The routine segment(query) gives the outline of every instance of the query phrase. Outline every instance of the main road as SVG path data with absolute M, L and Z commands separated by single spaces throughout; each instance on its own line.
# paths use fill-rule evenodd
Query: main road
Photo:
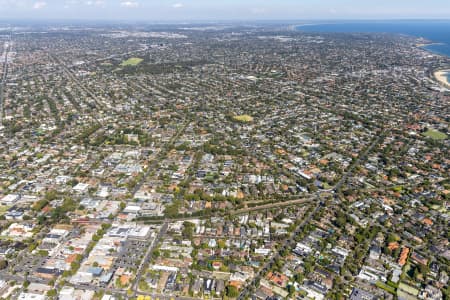
M 302 228 L 307 224 L 308 224 L 313 216 L 318 210 L 323 202 L 320 199 L 320 195 L 321 194 L 317 193 L 318 200 L 314 209 L 308 216 L 306 219 L 304 219 L 294 232 L 291 234 L 289 238 L 285 240 L 280 248 L 264 266 L 260 270 L 250 283 L 246 285 L 239 295 L 238 300 L 242 300 L 249 296 L 254 288 L 256 287 L 256 283 L 264 276 L 275 262 L 281 255 L 280 253 L 288 248 L 293 248 L 294 241 L 292 238 L 299 233 Z M 358 157 L 345 173 L 334 187 L 332 191 L 338 191 L 343 184 L 345 184 L 346 179 L 352 174 L 354 170 L 367 156 L 373 148 L 381 142 L 384 137 L 385 130 L 381 134 L 376 137 L 373 141 Z
M 356 167 L 360 165 L 362 160 L 364 160 L 367 156 L 372 150 L 372 149 L 382 141 L 385 135 L 385 130 L 383 130 L 373 141 L 358 157 L 349 167 L 345 173 L 334 187 L 333 189 L 335 192 L 339 191 L 340 187 L 344 184 L 346 180 L 353 172 Z
M 321 206 L 322 202 L 318 193 L 317 195 L 320 201 L 317 201 L 315 207 L 312 212 L 310 212 L 308 216 L 299 224 L 295 231 L 291 233 L 289 237 L 282 243 L 280 249 L 273 255 L 269 261 L 264 264 L 250 283 L 246 285 L 239 295 L 238 300 L 242 300 L 246 298 L 252 291 L 256 286 L 257 282 L 259 282 L 261 278 L 265 275 L 275 262 L 281 255 L 280 253 L 289 248 L 293 248 L 295 241 L 293 237 L 300 233 L 304 226 L 309 223 L 311 219 Z
M 148 262 L 150 259 L 155 248 L 155 247 L 161 239 L 166 233 L 168 228 L 168 224 L 167 220 L 162 226 L 158 234 L 152 242 L 139 266 L 138 270 L 136 274 L 135 281 L 132 288 L 133 294 L 134 295 L 137 293 L 140 280 L 144 272 Z
M 12 38 L 10 33 L 8 42 L 4 42 L 4 49 L 3 53 L 4 59 L 3 64 L 2 77 L 0 87 L 0 129 L 4 128 L 3 127 L 3 115 L 4 95 L 4 89 L 6 85 L 8 72 L 8 56 L 10 51 Z
M 287 207 L 288 206 L 306 204 L 311 203 L 315 200 L 317 200 L 317 196 L 311 196 L 303 198 L 285 201 L 283 202 L 280 201 L 276 202 L 247 208 L 243 208 L 222 213 L 218 213 L 205 215 L 201 216 L 184 216 L 171 218 L 150 220 L 141 220 L 136 223 L 142 224 L 146 224 L 166 222 L 186 221 L 198 219 L 202 219 L 214 217 L 223 217 L 229 215 L 239 215 L 252 212 L 263 210 L 267 210 L 275 208 Z

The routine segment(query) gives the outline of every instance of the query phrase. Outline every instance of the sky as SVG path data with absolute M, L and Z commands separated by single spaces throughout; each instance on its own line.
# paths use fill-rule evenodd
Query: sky
M 225 20 L 283 20 L 380 19 L 450 19 L 450 0 L 444 0 L 0 0 L 0 19 L 21 19 L 30 20 L 34 19 L 109 20 L 162 21 L 189 21 L 202 20 L 206 21 Z

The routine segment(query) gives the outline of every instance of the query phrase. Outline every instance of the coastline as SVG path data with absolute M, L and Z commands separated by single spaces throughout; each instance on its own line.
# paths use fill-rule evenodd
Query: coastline
M 436 43 L 432 42 L 432 43 L 421 45 L 416 45 L 416 47 L 433 54 L 445 57 L 450 57 L 450 53 L 445 52 L 437 50 L 438 49 L 432 49 L 431 47 L 435 46 L 439 46 L 446 45 L 445 43 Z
M 431 42 L 427 43 L 420 43 L 416 44 L 416 47 L 421 48 L 425 50 L 430 51 L 425 47 L 436 45 L 445 45 L 445 43 L 434 42 Z
M 436 80 L 445 87 L 448 88 L 450 88 L 450 83 L 447 74 L 449 74 L 450 72 L 450 70 L 438 70 L 433 73 Z
M 361 32 L 374 33 L 380 33 L 382 32 L 392 34 L 406 35 L 417 39 L 413 46 L 436 55 L 450 57 L 450 41 L 448 38 L 450 32 L 444 31 L 429 31 L 423 32 L 417 22 L 406 22 L 407 27 L 403 25 L 406 23 L 387 21 L 355 22 L 347 21 L 324 21 L 319 23 L 311 22 L 304 22 L 303 24 L 300 22 L 291 26 L 291 29 L 300 31 L 313 32 L 330 32 L 353 33 Z M 320 28 L 325 25 L 327 28 Z M 336 25 L 336 28 L 332 26 L 327 25 Z M 358 27 L 363 24 L 362 28 Z

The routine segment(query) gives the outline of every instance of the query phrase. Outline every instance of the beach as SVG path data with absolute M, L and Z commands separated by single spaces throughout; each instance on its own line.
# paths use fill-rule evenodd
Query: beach
M 435 72 L 434 71 L 434 76 L 437 80 L 438 81 L 443 85 L 448 88 L 450 88 L 450 83 L 448 79 L 447 74 L 450 73 L 450 70 L 440 70 Z

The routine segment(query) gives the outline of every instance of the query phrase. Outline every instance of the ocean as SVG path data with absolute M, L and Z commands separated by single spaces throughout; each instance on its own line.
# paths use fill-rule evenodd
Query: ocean
M 427 39 L 433 43 L 422 48 L 432 52 L 450 57 L 450 20 L 434 21 L 435 20 L 426 21 L 421 21 L 344 21 L 340 21 L 302 25 L 297 26 L 298 30 L 309 32 L 338 32 L 349 33 L 356 32 L 379 33 L 403 34 Z M 448 80 L 450 83 L 450 73 L 447 73 Z

